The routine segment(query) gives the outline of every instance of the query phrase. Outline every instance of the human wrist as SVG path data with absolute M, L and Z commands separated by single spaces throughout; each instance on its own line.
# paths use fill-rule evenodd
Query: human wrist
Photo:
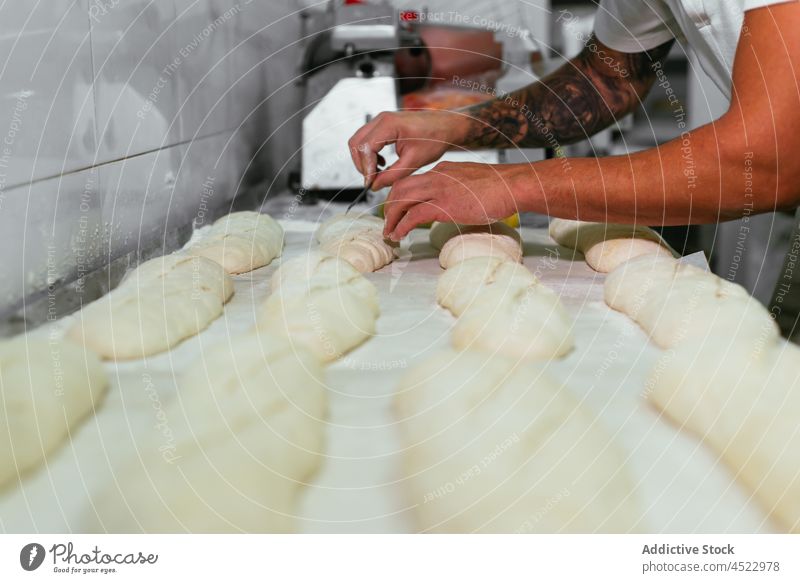
M 560 174 L 560 170 L 557 166 L 558 159 L 548 159 L 532 163 L 513 164 L 513 179 L 512 183 L 516 194 L 516 202 L 521 212 L 534 212 L 548 215 L 551 210 L 550 206 L 558 196 L 554 191 L 558 189 L 553 180 Z
M 448 118 L 444 121 L 448 130 L 448 135 L 447 139 L 451 149 L 460 149 L 466 147 L 470 147 L 469 141 L 471 135 L 474 135 L 474 129 L 476 122 L 466 111 L 454 111 L 448 112 Z

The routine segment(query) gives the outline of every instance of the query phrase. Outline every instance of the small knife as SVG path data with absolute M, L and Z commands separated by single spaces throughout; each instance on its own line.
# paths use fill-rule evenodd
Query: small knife
M 350 210 L 357 204 L 363 200 L 366 196 L 371 186 L 372 182 L 371 180 L 355 198 L 348 206 L 345 212 L 346 215 Z
M 362 190 L 348 206 L 344 214 L 346 214 L 357 204 L 366 198 L 368 192 L 371 187 L 374 180 L 374 174 L 373 177 L 367 182 Z M 383 158 L 377 153 L 376 170 L 380 170 L 382 165 Z M 372 119 L 372 114 L 366 114 L 365 119 L 365 124 L 368 124 Z

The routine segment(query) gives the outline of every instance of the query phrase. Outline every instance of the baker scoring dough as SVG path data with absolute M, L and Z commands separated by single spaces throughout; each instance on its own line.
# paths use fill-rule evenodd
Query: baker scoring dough
M 392 187 L 385 204 L 386 236 L 398 242 L 417 226 L 434 220 L 483 225 L 521 211 L 605 223 L 647 225 L 679 225 L 709 223 L 799 206 L 800 198 L 796 153 L 800 148 L 800 100 L 796 72 L 800 67 L 800 2 L 779 0 L 599 0 L 592 34 L 584 36 L 580 53 L 537 81 L 511 92 L 457 111 L 405 111 L 380 113 L 355 132 L 349 142 L 353 163 L 374 190 Z M 448 150 L 559 147 L 578 142 L 616 124 L 643 104 L 646 95 L 664 79 L 665 60 L 677 41 L 692 49 L 702 69 L 731 103 L 727 110 L 713 121 L 698 128 L 680 127 L 681 135 L 658 146 L 614 156 L 556 158 L 513 164 L 494 164 L 443 162 L 420 174 L 417 170 L 438 161 Z M 386 169 L 378 170 L 379 152 L 394 145 L 400 158 Z M 757 195 L 747 198 L 748 182 L 758 185 Z M 741 172 L 746 160 L 753 159 L 752 172 Z M 570 11 L 562 11 L 558 21 L 570 21 Z

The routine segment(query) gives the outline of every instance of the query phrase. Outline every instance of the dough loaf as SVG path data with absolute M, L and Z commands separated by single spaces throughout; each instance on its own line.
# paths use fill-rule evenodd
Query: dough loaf
M 504 533 L 525 532 L 546 533 L 635 532 L 642 514 L 634 497 L 634 486 L 625 467 L 625 456 L 605 428 L 569 391 L 552 380 L 540 366 L 485 353 L 443 351 L 411 369 L 402 381 L 396 396 L 396 412 L 402 444 L 404 478 L 420 531 L 462 533 L 477 532 Z
M 646 255 L 635 258 L 619 266 L 608 274 L 604 283 L 604 298 L 607 304 L 614 309 L 629 315 L 632 319 L 637 320 L 639 311 L 646 309 L 646 298 L 654 289 L 667 288 L 672 280 L 678 262 L 673 258 Z
M 448 269 L 441 275 L 438 281 L 436 294 L 437 302 L 456 316 L 462 314 L 482 291 L 488 288 L 495 288 L 503 290 L 510 295 L 514 294 L 517 289 L 533 284 L 537 281 L 534 275 L 521 264 L 510 262 L 503 258 L 485 256 L 472 258 L 459 263 Z
M 583 253 L 587 264 L 598 272 L 607 273 L 623 263 L 641 255 L 654 255 L 673 257 L 673 252 L 658 234 L 648 227 L 629 225 L 583 222 L 555 218 L 550 221 L 549 232 L 551 237 L 556 243 Z
M 656 344 L 668 350 L 653 368 L 645 392 L 656 406 L 681 427 L 692 431 L 717 453 L 769 512 L 789 531 L 800 532 L 800 437 L 792 411 L 800 407 L 800 349 L 780 340 L 778 329 L 767 310 L 739 286 L 696 267 L 658 256 L 647 256 L 634 259 L 617 267 L 606 279 L 604 292 L 606 303 L 637 321 Z
M 322 251 L 326 253 L 340 258 L 348 262 L 360 272 L 374 272 L 392 262 L 396 256 L 396 244 L 387 241 L 383 236 L 384 220 L 370 215 L 352 215 L 343 214 L 337 215 L 326 221 L 319 227 L 315 235 Z
M 127 471 L 96 498 L 88 519 L 88 531 L 165 533 L 294 532 L 298 494 L 319 467 L 323 455 L 326 403 L 322 369 L 317 359 L 303 348 L 254 332 L 216 346 L 186 370 L 178 380 L 179 397 L 165 408 L 166 417 L 171 422 L 176 442 L 174 458 L 166 459 L 159 454 L 159 441 L 154 435 L 142 440 L 136 459 L 132 459 Z
M 70 338 L 85 345 L 104 358 L 121 360 L 140 358 L 168 350 L 183 340 L 198 333 L 222 314 L 224 303 L 233 295 L 233 282 L 218 263 L 204 257 L 176 253 L 147 261 L 129 274 L 116 289 L 83 309 L 67 334 Z
M 374 285 L 362 276 L 360 272 L 347 262 L 336 257 L 315 251 L 293 259 L 281 265 L 271 279 L 271 285 L 272 295 L 293 296 L 304 295 L 331 288 L 345 287 L 356 294 L 366 305 L 373 314 L 377 315 L 379 311 L 377 291 Z M 279 298 L 267 299 L 267 303 L 274 302 Z
M 609 306 L 625 313 L 640 325 L 656 344 L 663 348 L 673 348 L 685 340 L 707 339 L 712 342 L 714 335 L 768 338 L 775 341 L 779 335 L 779 330 L 767 310 L 747 293 L 741 286 L 722 279 L 697 267 L 663 257 L 643 256 L 621 265 L 606 277 L 604 296 Z
M 461 350 L 471 349 L 516 359 L 547 360 L 562 357 L 573 349 L 572 321 L 556 294 L 538 282 L 533 282 L 526 286 L 510 289 L 499 286 L 490 286 L 479 292 L 464 312 L 459 316 L 452 333 L 452 345 Z
M 61 445 L 76 429 L 79 423 L 99 405 L 108 387 L 108 380 L 100 361 L 94 353 L 67 341 L 51 340 L 38 333 L 0 342 L 0 487 L 14 481 L 25 472 L 36 468 L 45 457 Z
M 272 275 L 270 282 L 272 292 L 278 291 L 284 286 L 300 285 L 313 280 L 316 285 L 336 285 L 345 284 L 360 277 L 360 272 L 347 262 L 320 250 L 314 250 L 282 263 Z
M 348 263 L 338 258 L 313 254 L 292 260 L 281 266 L 273 277 L 273 292 L 258 310 L 257 327 L 265 333 L 285 338 L 308 347 L 320 359 L 327 362 L 337 359 L 363 342 L 375 332 L 375 325 L 379 312 L 377 289 Z M 306 279 L 301 279 L 300 274 L 308 275 Z
M 357 214 L 338 214 L 325 221 L 320 225 L 315 233 L 315 239 L 320 244 L 330 240 L 346 238 L 362 232 L 366 232 L 375 231 L 382 232 L 384 227 L 384 220 L 369 214 Z
M 763 337 L 726 334 L 728 328 L 718 329 L 713 325 L 708 338 L 683 342 L 673 351 L 665 354 L 654 368 L 648 386 L 653 403 L 680 427 L 694 433 L 716 452 L 773 518 L 788 532 L 800 533 L 800 434 L 796 413 L 800 408 L 800 348 L 785 342 Z
M 217 220 L 203 238 L 187 246 L 185 252 L 190 255 L 202 256 L 217 262 L 230 274 L 236 274 L 248 272 L 271 263 L 282 251 L 284 233 L 282 227 L 268 215 L 253 211 L 242 211 L 232 213 Z
M 440 264 L 444 269 L 448 269 L 467 259 L 478 257 L 495 257 L 518 263 L 522 261 L 522 253 L 521 238 L 516 230 L 503 223 L 495 223 L 488 225 L 477 225 L 469 226 L 452 223 L 436 223 L 431 227 L 430 242 L 433 247 L 440 250 L 439 258 Z

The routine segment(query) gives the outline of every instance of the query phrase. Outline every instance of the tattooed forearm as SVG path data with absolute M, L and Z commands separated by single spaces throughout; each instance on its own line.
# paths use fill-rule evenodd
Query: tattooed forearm
M 634 53 L 621 53 L 604 46 L 592 36 L 581 53 L 554 72 L 537 82 L 497 99 L 473 106 L 463 111 L 473 118 L 464 146 L 472 148 L 489 147 L 495 148 L 514 147 L 553 147 L 583 140 L 614 122 L 634 109 L 653 84 L 656 75 L 652 65 L 664 59 L 674 41 L 670 41 L 646 52 Z

